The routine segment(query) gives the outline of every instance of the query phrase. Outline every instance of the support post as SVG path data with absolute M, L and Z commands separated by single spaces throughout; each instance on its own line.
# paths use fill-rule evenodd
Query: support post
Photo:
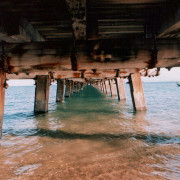
M 73 94 L 74 93 L 76 93 L 77 86 L 77 82 L 74 82 Z
M 108 80 L 109 82 L 110 94 L 112 98 L 112 91 L 111 84 L 111 80 Z
M 70 80 L 66 80 L 66 86 L 65 97 L 70 97 L 71 91 L 71 81 Z
M 2 130 L 3 118 L 4 110 L 5 96 L 5 90 L 4 86 L 5 80 L 6 75 L 4 71 L 0 70 L 0 140 L 2 136 Z
M 111 86 L 112 96 L 117 96 L 117 93 L 115 81 L 113 78 L 111 81 Z
M 36 78 L 36 84 L 35 95 L 35 99 L 34 112 L 37 113 L 44 113 L 48 111 L 49 95 L 50 79 L 51 78 L 47 75 L 37 75 Z
M 122 78 L 118 78 L 118 83 L 119 87 L 118 85 L 119 89 L 119 92 L 120 100 L 125 100 L 126 98 L 126 94 L 124 84 L 124 79 Z
M 145 103 L 145 98 L 144 94 L 143 87 L 140 74 L 138 70 L 136 73 L 132 74 L 129 76 L 129 80 L 131 95 L 134 109 L 138 111 L 141 110 L 147 110 L 146 101 Z
M 107 95 L 107 90 L 106 83 L 104 80 L 104 86 L 105 92 Z
M 64 102 L 65 90 L 65 79 L 57 79 L 57 91 L 56 98 L 56 102 Z
M 74 90 L 74 81 L 72 79 L 71 84 L 71 94 L 73 94 Z
M 103 94 L 105 91 L 103 81 L 101 81 L 102 89 Z
M 120 101 L 120 97 L 119 92 L 118 82 L 117 78 L 113 79 L 115 80 L 116 87 L 117 95 L 118 100 Z

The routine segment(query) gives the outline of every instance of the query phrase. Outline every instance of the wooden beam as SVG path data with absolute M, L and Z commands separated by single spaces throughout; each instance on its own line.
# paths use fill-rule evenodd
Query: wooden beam
M 2 132 L 3 117 L 4 111 L 5 96 L 5 88 L 4 86 L 6 73 L 2 70 L 0 70 L 0 138 L 1 140 Z
M 6 18 L 4 20 L 2 17 L 2 20 L 0 24 L 4 24 L 4 26 L 1 25 L 0 28 L 0 40 L 2 40 L 9 43 L 13 43 L 18 42 L 18 43 L 27 42 L 41 42 L 46 40 L 42 37 L 42 36 L 25 18 L 17 16 L 14 17 L 12 13 L 12 15 L 6 14 Z
M 171 8 L 171 10 L 168 15 L 164 18 L 164 21 L 159 29 L 158 36 L 156 37 L 161 38 L 171 38 L 171 37 L 175 38 L 180 37 L 180 10 L 179 5 L 176 5 L 177 6 Z M 173 4 L 169 4 L 173 6 Z M 174 6 L 175 6 L 175 5 L 174 3 Z
M 72 20 L 72 25 L 74 36 L 76 40 L 85 40 L 86 38 L 86 0 L 72 0 L 74 1 L 70 0 L 66 0 L 69 10 Z

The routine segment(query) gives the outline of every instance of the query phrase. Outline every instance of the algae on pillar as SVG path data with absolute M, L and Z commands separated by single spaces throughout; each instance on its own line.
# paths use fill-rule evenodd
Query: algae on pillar
M 4 71 L 0 70 L 0 138 L 1 140 L 2 133 L 2 129 L 3 119 L 4 109 L 5 95 L 5 86 L 4 88 L 5 82 L 5 77 L 6 75 Z
M 36 78 L 36 82 L 35 95 L 35 99 L 34 112 L 37 113 L 44 113 L 48 111 L 49 95 L 50 79 L 51 78 L 47 75 L 37 75 Z
M 131 94 L 133 105 L 135 110 L 147 110 L 147 108 L 145 100 L 144 92 L 142 83 L 141 78 L 139 71 L 138 71 L 135 73 L 130 75 L 129 77 L 129 81 Z
M 57 79 L 57 91 L 56 98 L 56 102 L 64 102 L 65 90 L 65 79 Z

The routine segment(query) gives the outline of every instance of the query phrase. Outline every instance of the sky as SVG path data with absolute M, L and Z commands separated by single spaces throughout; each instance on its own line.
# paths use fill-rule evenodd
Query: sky
M 162 68 L 161 71 L 160 76 L 156 77 L 150 77 L 152 78 L 146 77 L 142 77 L 142 81 L 145 82 L 162 82 L 171 81 L 180 82 L 180 68 L 173 68 L 169 71 L 166 69 Z M 10 80 L 7 82 L 9 85 L 10 86 L 30 86 L 34 85 L 34 80 Z

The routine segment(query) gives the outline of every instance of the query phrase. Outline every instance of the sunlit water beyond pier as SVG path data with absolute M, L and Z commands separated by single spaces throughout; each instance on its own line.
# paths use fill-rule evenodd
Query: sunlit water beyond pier
M 48 114 L 34 115 L 33 111 L 34 103 L 34 93 L 35 87 L 10 87 L 6 93 L 6 100 L 3 130 L 3 137 L 1 141 L 0 152 L 0 179 L 4 180 L 7 179 L 68 179 L 126 179 L 171 179 L 176 180 L 180 179 L 180 90 L 175 83 L 144 83 L 144 89 L 148 108 L 147 112 L 134 113 L 132 105 L 128 85 L 126 85 L 127 101 L 118 102 L 116 99 L 106 96 L 92 86 L 86 86 L 83 91 L 74 94 L 62 104 L 56 104 L 55 100 L 56 90 L 56 86 L 51 86 L 49 109 Z

